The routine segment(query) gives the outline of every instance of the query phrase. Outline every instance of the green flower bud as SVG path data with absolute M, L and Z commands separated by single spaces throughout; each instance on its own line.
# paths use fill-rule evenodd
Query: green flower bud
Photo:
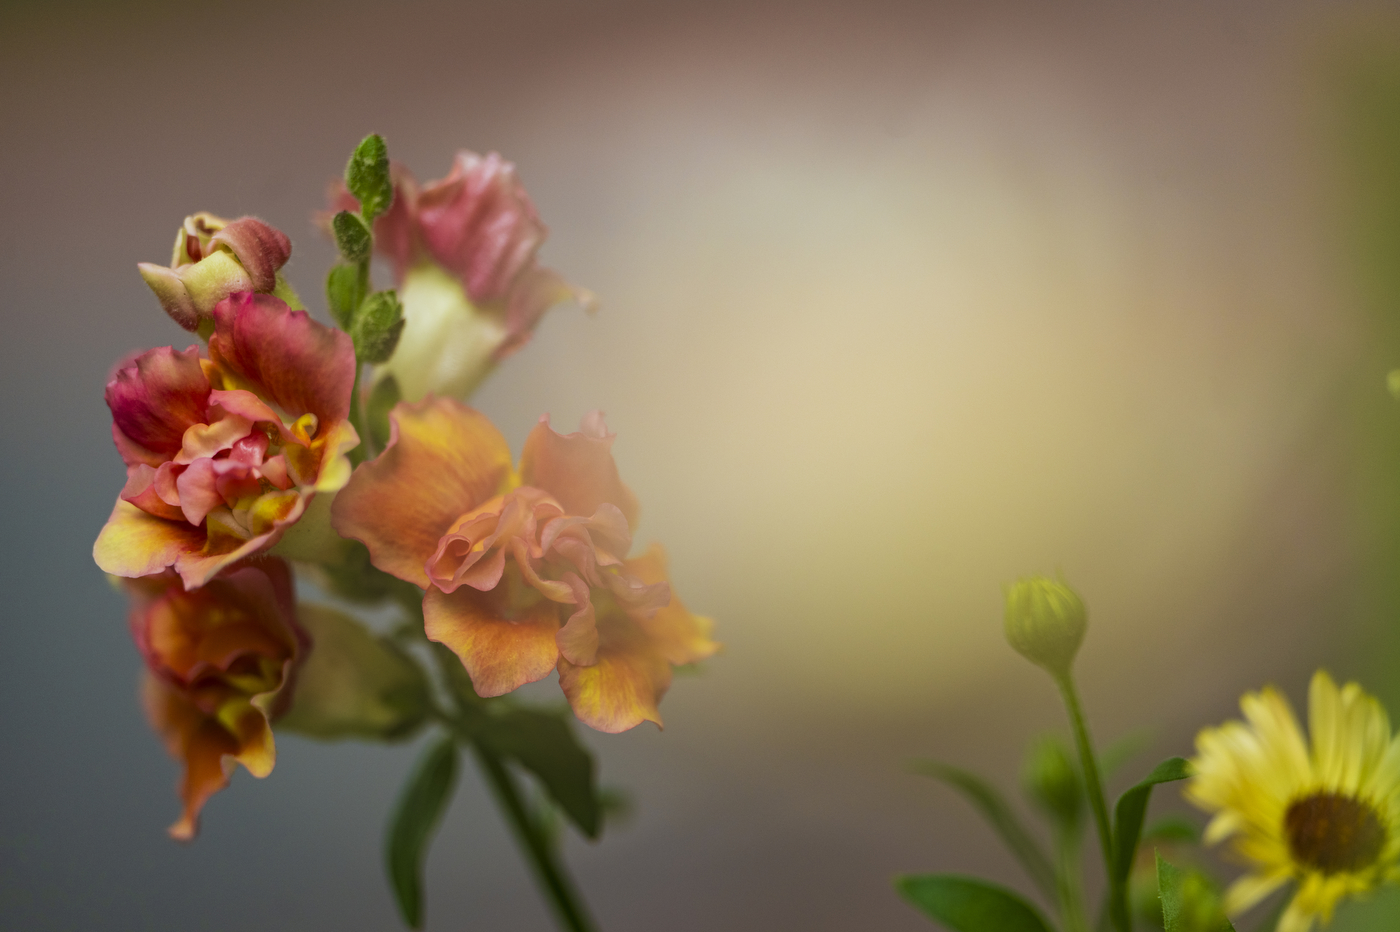
M 1087 614 L 1083 602 L 1076 593 L 1065 584 L 1043 577 L 1030 577 L 1016 582 L 1008 588 L 1005 621 L 1006 638 L 1015 650 L 1056 677 L 1068 676 L 1072 662 L 1082 642 L 1087 626 Z
M 1046 735 L 1037 740 L 1029 750 L 1023 764 L 1021 777 L 1024 790 L 1031 800 L 1060 825 L 1070 827 L 1077 823 L 1083 811 L 1085 798 L 1083 786 L 1076 766 L 1069 750 L 1061 740 L 1054 736 Z

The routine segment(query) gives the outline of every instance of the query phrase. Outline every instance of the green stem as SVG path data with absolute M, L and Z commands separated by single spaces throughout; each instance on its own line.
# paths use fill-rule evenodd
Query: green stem
M 557 859 L 555 852 L 528 811 L 514 778 L 497 755 L 476 741 L 471 746 L 479 764 L 498 802 L 508 817 L 509 822 L 562 926 L 572 932 L 591 932 L 595 928 L 578 893 Z
M 1123 887 L 1113 881 L 1113 846 L 1111 828 L 1096 757 L 1071 673 L 1067 671 L 1055 678 L 1070 716 L 1090 803 L 1097 829 L 1112 903 L 1116 905 L 1125 902 Z M 1120 932 L 1131 932 L 1130 924 L 1124 922 L 1126 910 L 1110 908 Z
M 1056 831 L 1057 862 L 1056 867 L 1056 883 L 1063 928 L 1066 932 L 1089 932 L 1088 922 L 1084 907 L 1080 863 L 1079 833 L 1076 827 L 1065 827 Z
M 371 439 L 367 426 L 360 395 L 361 374 L 362 366 L 357 359 L 355 378 L 352 390 L 349 419 L 360 439 L 360 444 L 348 452 L 352 465 L 357 465 L 371 457 L 370 443 Z

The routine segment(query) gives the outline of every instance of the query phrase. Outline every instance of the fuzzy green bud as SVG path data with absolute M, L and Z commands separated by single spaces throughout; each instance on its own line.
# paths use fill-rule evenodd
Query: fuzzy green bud
M 1084 637 L 1087 626 L 1087 613 L 1081 598 L 1066 585 L 1043 576 L 1020 579 L 1008 588 L 1005 619 L 1005 632 L 1008 641 L 1014 649 L 1032 662 L 1042 667 L 1058 678 L 1066 677 Z
M 1054 736 L 1046 735 L 1037 740 L 1030 748 L 1024 761 L 1021 775 L 1022 785 L 1028 797 L 1060 826 L 1071 827 L 1077 823 L 1083 811 L 1085 798 L 1082 782 L 1070 751 L 1061 740 Z

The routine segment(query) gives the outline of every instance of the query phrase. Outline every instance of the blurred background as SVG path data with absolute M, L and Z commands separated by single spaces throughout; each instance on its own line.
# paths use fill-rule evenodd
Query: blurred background
M 1400 709 L 1400 415 L 1384 376 L 1400 364 L 1400 7 L 1339 3 L 1145 3 L 707 2 L 250 3 L 12 3 L 0 10 L 0 392 L 4 412 L 0 752 L 0 925 L 11 929 L 386 930 L 400 927 L 380 864 L 384 820 L 416 751 L 280 738 L 276 773 L 260 782 L 241 772 L 209 806 L 196 844 L 168 841 L 177 769 L 142 719 L 123 601 L 91 562 L 90 546 L 124 480 L 101 394 L 112 362 L 133 349 L 186 342 L 136 274 L 136 261 L 163 261 L 186 213 L 257 214 L 294 237 L 289 278 L 324 320 L 321 280 L 334 252 L 310 220 L 355 142 L 373 130 L 425 181 L 447 173 L 454 149 L 498 150 L 514 162 L 552 233 L 541 258 L 602 297 L 597 316 L 558 309 L 474 399 L 518 447 L 541 412 L 568 428 L 593 407 L 607 411 L 621 470 L 644 504 L 640 541 L 664 541 L 681 597 L 714 619 L 727 651 L 667 695 L 665 729 L 590 736 L 606 783 L 632 792 L 636 816 L 594 846 L 571 838 L 566 856 L 605 930 L 932 928 L 890 890 L 896 871 L 958 870 L 1030 887 L 962 799 L 905 767 L 916 756 L 984 770 L 1010 791 L 1025 741 L 1065 725 L 1051 682 L 1003 644 L 1000 587 L 1022 574 L 1062 571 L 1089 602 L 1092 626 L 1079 666 L 1086 706 L 1101 739 L 1146 727 L 1151 744 L 1117 782 L 1130 784 L 1160 756 L 1190 753 L 1197 728 L 1235 715 L 1239 693 L 1273 681 L 1299 702 L 1316 665 L 1362 681 Z M 468 774 L 428 861 L 428 928 L 548 930 L 553 925 L 483 787 Z M 1341 913 L 1337 930 L 1394 928 L 1395 896 Z M 1182 808 L 1169 788 L 1157 808 Z

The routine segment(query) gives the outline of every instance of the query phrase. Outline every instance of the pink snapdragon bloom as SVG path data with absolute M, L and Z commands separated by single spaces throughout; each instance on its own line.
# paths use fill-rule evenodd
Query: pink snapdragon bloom
M 291 255 L 291 242 L 285 234 L 256 218 L 246 217 L 228 221 L 208 213 L 200 213 L 187 217 L 177 235 L 170 267 L 148 263 L 137 263 L 142 277 L 155 293 L 166 312 L 184 329 L 207 336 L 213 325 L 213 309 L 220 301 L 237 292 L 274 293 L 298 309 L 300 304 L 278 273 Z
M 404 399 L 416 402 L 431 392 L 460 398 L 468 395 L 499 361 L 526 344 L 543 313 L 562 301 L 574 300 L 591 309 L 595 298 L 586 290 L 569 285 L 558 273 L 539 265 L 535 256 L 548 233 L 511 165 L 494 152 L 483 157 L 465 150 L 458 152 L 448 177 L 420 187 L 403 165 L 390 166 L 396 194 L 391 207 L 374 222 L 376 249 L 392 263 L 407 324 L 394 355 L 377 373 L 395 375 Z M 359 203 L 339 184 L 332 191 L 332 210 L 357 209 Z
M 196 345 L 180 353 L 168 346 L 146 352 L 117 372 L 105 391 L 113 415 L 113 439 L 127 467 L 127 482 L 94 546 L 94 559 L 105 572 L 124 577 L 148 577 L 172 566 L 189 589 L 201 586 L 226 566 L 273 545 L 302 514 L 315 492 L 333 492 L 348 482 L 351 467 L 345 453 L 360 441 L 348 418 L 356 364 L 352 342 L 345 333 L 322 326 L 274 297 L 244 292 L 221 301 L 213 310 L 214 327 L 205 359 Z
M 297 668 L 306 655 L 310 641 L 297 623 L 291 573 L 283 560 L 264 559 L 232 568 L 199 590 L 187 590 L 173 571 L 126 582 L 132 598 L 130 629 L 147 667 L 142 691 L 148 717 L 184 770 L 180 785 L 184 813 L 169 829 L 171 836 L 184 841 L 195 836 L 200 811 L 209 797 L 225 786 L 236 763 L 258 778 L 269 775 L 276 760 L 271 722 L 288 707 Z
M 383 455 L 360 466 L 332 505 L 332 524 L 341 534 L 365 542 L 375 567 L 424 588 L 425 633 L 457 653 L 481 696 L 498 696 L 559 670 L 560 685 L 579 719 L 600 731 L 620 732 L 647 720 L 661 724 L 658 703 L 670 683 L 672 666 L 698 661 L 719 648 L 709 637 L 710 620 L 691 614 L 671 592 L 660 547 L 629 560 L 638 502 L 619 477 L 611 453 L 613 438 L 597 411 L 585 418 L 582 431 L 562 436 L 543 418 L 528 437 L 517 474 L 504 439 L 486 417 L 454 400 L 439 398 L 397 406 L 391 414 L 392 438 Z

